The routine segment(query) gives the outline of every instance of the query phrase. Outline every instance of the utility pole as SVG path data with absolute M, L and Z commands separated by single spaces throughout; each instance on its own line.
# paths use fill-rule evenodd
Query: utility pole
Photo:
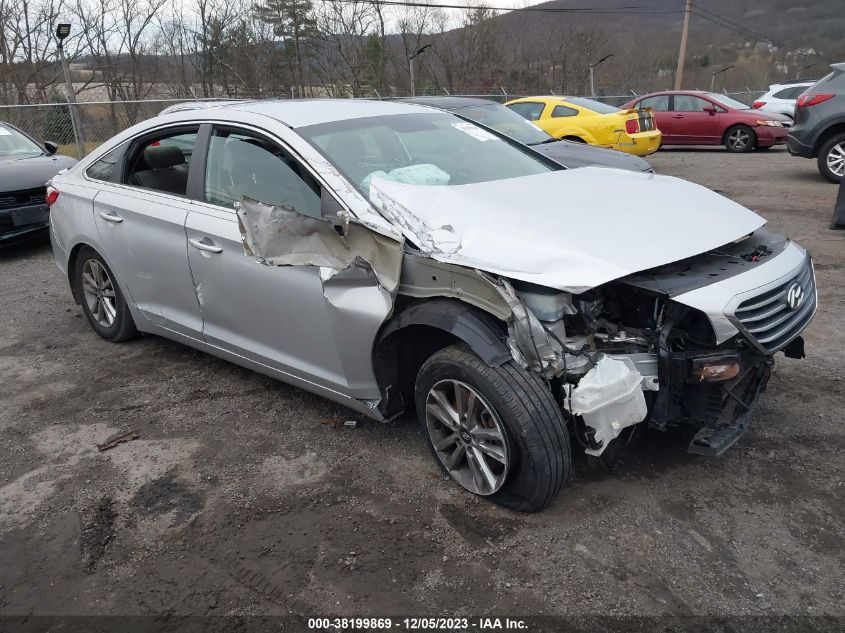
M 77 113 L 75 109 L 77 101 L 70 74 L 63 48 L 63 40 L 69 36 L 71 27 L 70 24 L 63 23 L 58 25 L 56 30 L 57 48 L 66 84 L 66 97 L 73 131 L 77 146 L 80 159 L 84 157 L 86 153 L 85 148 L 85 141 L 81 126 L 77 120 Z
M 414 61 L 415 58 L 423 53 L 433 45 L 431 44 L 426 44 L 418 49 L 412 54 L 408 54 L 410 76 L 411 92 L 412 97 L 416 96 L 415 91 Z
M 681 90 L 684 66 L 687 46 L 689 26 L 690 17 L 693 3 L 692 0 L 686 0 L 686 6 L 684 16 L 677 69 L 675 75 L 675 79 L 674 90 Z

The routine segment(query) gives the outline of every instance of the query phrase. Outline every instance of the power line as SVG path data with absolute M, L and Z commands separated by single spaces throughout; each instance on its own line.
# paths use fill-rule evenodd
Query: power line
M 693 13 L 706 20 L 742 35 L 762 41 L 767 41 L 787 50 L 798 53 L 798 50 L 774 39 L 751 29 L 731 19 L 703 7 L 700 3 L 696 5 Z

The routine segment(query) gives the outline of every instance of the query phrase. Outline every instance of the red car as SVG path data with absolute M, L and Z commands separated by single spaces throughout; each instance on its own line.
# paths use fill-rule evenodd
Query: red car
M 633 100 L 620 107 L 625 108 L 652 108 L 657 126 L 663 135 L 662 145 L 724 145 L 730 152 L 747 152 L 753 149 L 764 150 L 787 141 L 789 119 L 779 114 L 763 112 L 722 94 L 699 91 L 673 91 L 653 93 Z

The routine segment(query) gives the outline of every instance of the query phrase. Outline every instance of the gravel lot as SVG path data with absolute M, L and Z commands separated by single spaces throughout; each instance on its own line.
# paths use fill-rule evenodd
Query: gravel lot
M 89 328 L 52 261 L 48 242 L 31 242 L 0 253 L 0 615 L 55 614 L 396 614 L 757 615 L 772 614 L 845 616 L 843 409 L 845 405 L 845 235 L 828 230 L 836 188 L 822 181 L 813 162 L 789 157 L 784 149 L 736 156 L 718 149 L 663 150 L 650 159 L 657 171 L 696 181 L 749 206 L 814 253 L 821 307 L 807 333 L 807 360 L 780 359 L 748 434 L 720 460 L 686 455 L 687 437 L 640 432 L 613 473 L 591 458 L 576 456 L 573 483 L 545 513 L 516 515 L 474 498 L 443 478 L 430 456 L 412 418 L 390 426 L 363 420 L 350 411 L 286 385 L 168 341 L 150 336 L 118 346 L 101 341 Z M 140 438 L 100 454 L 95 446 L 113 434 L 137 428 Z M 357 429 L 335 427 L 346 419 L 358 419 Z

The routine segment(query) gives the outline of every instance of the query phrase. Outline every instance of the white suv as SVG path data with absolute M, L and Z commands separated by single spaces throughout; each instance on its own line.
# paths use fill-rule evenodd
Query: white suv
M 771 85 L 766 93 L 753 102 L 752 107 L 758 109 L 765 111 L 784 115 L 792 119 L 794 118 L 794 112 L 798 96 L 815 83 L 814 81 L 795 80 L 791 80 Z

